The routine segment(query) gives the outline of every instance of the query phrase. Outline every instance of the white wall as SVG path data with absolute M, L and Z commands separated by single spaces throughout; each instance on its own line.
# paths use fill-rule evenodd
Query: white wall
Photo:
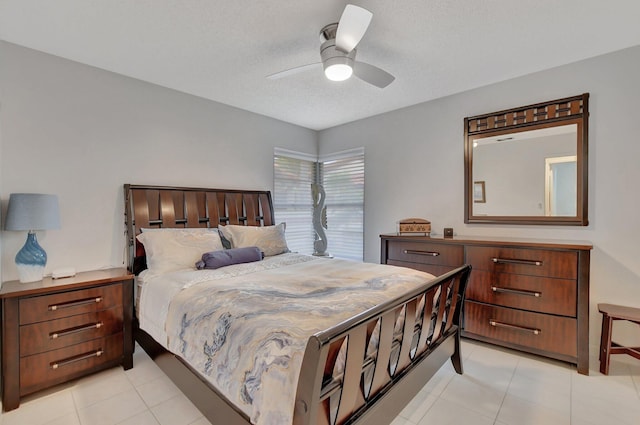
M 378 234 L 395 231 L 395 222 L 404 217 L 424 217 L 432 220 L 432 228 L 439 234 L 444 227 L 453 227 L 458 235 L 516 236 L 591 241 L 594 246 L 591 257 L 591 290 L 590 329 L 592 350 L 599 342 L 601 320 L 596 306 L 600 301 L 640 306 L 640 222 L 638 218 L 640 203 L 637 186 L 640 178 L 637 113 L 640 96 L 640 46 L 469 91 L 322 131 L 319 136 L 320 154 L 350 147 L 365 146 L 365 260 L 378 263 L 380 248 Z M 482 224 L 465 225 L 463 211 L 463 118 L 529 104 L 576 95 L 590 92 L 589 165 L 589 227 L 493 225 Z
M 122 265 L 124 256 L 123 183 L 273 190 L 273 147 L 278 146 L 317 155 L 317 132 L 255 114 L 0 41 L 0 124 L 3 136 L 0 158 L 0 195 L 5 210 L 9 194 L 15 192 L 37 192 L 58 194 L 62 229 L 38 232 L 38 239 L 49 256 L 46 272 L 69 265 L 83 270 Z M 17 275 L 13 258 L 26 239 L 26 233 L 2 231 L 2 281 L 16 279 Z

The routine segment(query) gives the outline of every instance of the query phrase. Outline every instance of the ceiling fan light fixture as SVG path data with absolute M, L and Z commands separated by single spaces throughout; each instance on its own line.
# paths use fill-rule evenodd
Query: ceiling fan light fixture
M 324 63 L 324 70 L 326 78 L 332 81 L 343 81 L 349 79 L 353 73 L 353 69 L 351 65 L 347 63 L 330 63 L 332 64 Z M 330 62 L 338 62 L 332 60 Z M 331 58 L 334 59 L 340 59 L 338 58 Z

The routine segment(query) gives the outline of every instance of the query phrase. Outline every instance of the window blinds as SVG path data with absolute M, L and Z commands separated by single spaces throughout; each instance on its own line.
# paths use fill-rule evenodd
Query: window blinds
M 359 261 L 363 260 L 364 193 L 364 151 L 352 156 L 334 160 L 325 160 L 321 162 L 320 175 L 327 196 L 326 200 L 327 210 L 327 227 L 326 231 L 328 243 L 328 251 L 335 257 Z
M 276 223 L 286 222 L 286 237 L 288 246 L 291 251 L 307 254 L 312 254 L 315 235 L 312 222 L 313 202 L 311 195 L 311 183 L 314 182 L 316 162 L 298 157 L 283 156 L 291 153 L 285 152 L 277 152 L 274 156 L 274 192 L 273 203 Z

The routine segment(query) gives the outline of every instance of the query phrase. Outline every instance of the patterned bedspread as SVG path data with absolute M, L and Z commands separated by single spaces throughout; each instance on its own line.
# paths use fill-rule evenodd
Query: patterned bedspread
M 282 254 L 259 262 L 225 267 L 217 270 L 183 271 L 154 278 L 145 283 L 141 300 L 141 316 L 146 312 L 163 310 L 156 303 L 162 304 L 167 311 L 166 322 L 160 338 L 166 338 L 166 347 L 186 360 L 257 425 L 291 424 L 297 382 L 307 340 L 312 334 L 331 327 L 352 316 L 386 300 L 394 298 L 432 278 L 429 274 L 398 267 L 313 257 L 296 254 Z M 141 327 L 145 329 L 145 321 L 141 319 Z

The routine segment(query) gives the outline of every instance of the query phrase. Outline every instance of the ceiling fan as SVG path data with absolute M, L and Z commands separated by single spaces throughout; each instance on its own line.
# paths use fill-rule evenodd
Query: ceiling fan
M 338 23 L 334 23 L 327 25 L 320 30 L 320 38 L 322 42 L 320 48 L 321 62 L 304 65 L 296 67 L 269 75 L 267 78 L 275 80 L 312 69 L 322 65 L 327 79 L 334 81 L 343 81 L 354 75 L 360 79 L 379 88 L 383 88 L 389 85 L 396 78 L 382 69 L 364 62 L 356 61 L 356 47 L 364 35 L 371 21 L 373 15 L 370 11 L 351 4 L 347 4 Z

